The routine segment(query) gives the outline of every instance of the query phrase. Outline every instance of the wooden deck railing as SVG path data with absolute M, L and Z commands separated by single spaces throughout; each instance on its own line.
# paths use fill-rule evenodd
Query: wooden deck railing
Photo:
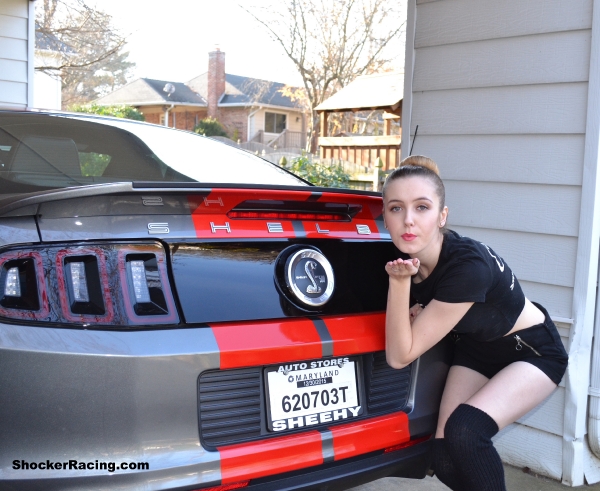
M 320 158 L 325 159 L 338 159 L 352 162 L 359 165 L 372 169 L 378 157 L 382 159 L 383 165 L 382 171 L 390 170 L 398 166 L 400 159 L 400 153 L 401 135 L 388 135 L 386 136 L 362 136 L 340 137 L 319 137 L 318 141 L 320 149 Z

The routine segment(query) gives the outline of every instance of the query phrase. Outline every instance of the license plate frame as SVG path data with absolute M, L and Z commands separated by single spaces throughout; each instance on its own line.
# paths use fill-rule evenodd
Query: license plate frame
M 362 356 L 340 357 L 287 363 L 266 367 L 264 371 L 264 385 L 266 405 L 266 428 L 272 432 L 277 432 L 306 429 L 315 426 L 340 422 L 348 422 L 364 414 L 364 387 L 362 373 Z M 288 396 L 287 404 L 284 406 L 284 396 Z M 335 404 L 336 395 L 339 401 Z M 309 398 L 307 407 L 307 392 Z M 284 411 L 286 406 L 290 411 Z

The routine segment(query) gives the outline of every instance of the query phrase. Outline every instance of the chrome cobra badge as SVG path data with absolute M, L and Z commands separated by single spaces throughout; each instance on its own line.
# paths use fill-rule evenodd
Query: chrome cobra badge
M 292 254 L 287 260 L 285 268 L 285 279 L 288 287 L 298 300 L 304 304 L 309 306 L 316 307 L 323 305 L 329 300 L 333 292 L 335 283 L 333 271 L 329 261 L 319 251 L 312 249 L 301 249 Z

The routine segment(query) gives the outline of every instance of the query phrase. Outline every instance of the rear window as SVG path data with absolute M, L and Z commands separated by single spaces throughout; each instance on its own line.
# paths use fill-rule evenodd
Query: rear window
M 279 167 L 246 152 L 193 133 L 124 120 L 28 113 L 0 113 L 0 194 L 30 192 L 42 189 L 69 187 L 100 183 L 131 181 L 188 182 L 303 186 L 308 184 Z

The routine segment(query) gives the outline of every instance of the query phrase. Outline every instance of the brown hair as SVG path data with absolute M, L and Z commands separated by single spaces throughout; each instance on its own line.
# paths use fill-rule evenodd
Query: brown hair
M 397 179 L 416 176 L 428 178 L 434 184 L 437 195 L 440 201 L 440 211 L 444 209 L 445 203 L 445 187 L 439 175 L 439 170 L 437 164 L 430 158 L 423 156 L 416 155 L 405 158 L 400 164 L 400 166 L 393 170 L 387 177 L 382 189 L 382 195 L 385 196 L 387 186 L 393 181 Z

